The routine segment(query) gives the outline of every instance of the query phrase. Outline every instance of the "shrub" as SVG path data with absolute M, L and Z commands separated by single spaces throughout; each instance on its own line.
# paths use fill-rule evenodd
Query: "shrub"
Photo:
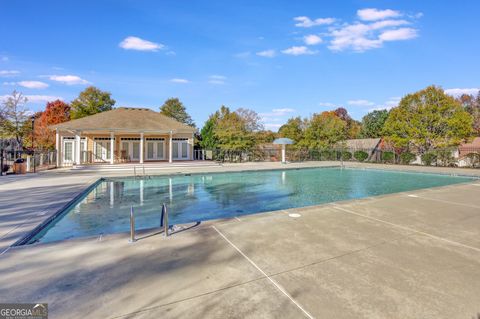
M 400 159 L 401 163 L 407 165 L 414 161 L 416 159 L 416 155 L 410 152 L 405 152 L 400 155 Z
M 359 161 L 362 162 L 368 158 L 368 153 L 364 151 L 358 151 L 354 152 L 354 158 Z
M 320 154 L 321 160 L 334 160 L 335 158 L 335 153 L 333 151 L 325 150 L 323 152 L 322 150 Z
M 477 167 L 480 162 L 480 153 L 477 153 L 473 152 L 475 153 L 470 153 L 465 156 L 470 160 L 470 164 L 472 168 L 473 168 Z
M 382 152 L 381 159 L 382 157 L 382 162 L 387 163 L 393 163 L 394 161 L 395 156 L 393 152 L 389 151 L 385 151 L 387 152 Z
M 342 154 L 341 158 L 343 159 L 341 160 L 347 161 L 351 159 L 352 157 L 352 153 L 347 151 L 343 151 Z
M 438 163 L 442 166 L 450 166 L 454 164 L 455 160 L 451 150 L 438 150 L 437 153 L 437 159 Z
M 433 152 L 427 152 L 421 156 L 421 161 L 422 159 L 423 164 L 429 166 L 436 163 L 437 157 L 437 155 Z

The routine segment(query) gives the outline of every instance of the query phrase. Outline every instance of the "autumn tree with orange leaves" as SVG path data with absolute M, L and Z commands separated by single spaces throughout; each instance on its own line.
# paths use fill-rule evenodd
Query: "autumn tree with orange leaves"
M 55 149 L 55 132 L 47 127 L 52 125 L 62 123 L 70 120 L 70 105 L 60 100 L 57 100 L 52 102 L 48 102 L 45 109 L 41 114 L 36 121 L 35 126 L 35 148 L 46 149 Z

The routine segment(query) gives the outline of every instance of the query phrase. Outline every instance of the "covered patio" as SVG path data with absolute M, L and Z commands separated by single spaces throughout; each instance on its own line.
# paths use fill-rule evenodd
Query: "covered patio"
M 57 166 L 60 167 L 89 164 L 139 163 L 161 161 L 167 162 L 193 160 L 193 149 L 195 128 L 186 125 L 152 110 L 145 108 L 130 108 L 122 107 L 116 109 L 55 125 L 51 127 L 56 133 Z

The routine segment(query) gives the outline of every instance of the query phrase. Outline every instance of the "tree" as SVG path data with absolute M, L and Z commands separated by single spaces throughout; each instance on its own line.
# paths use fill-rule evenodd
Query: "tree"
M 300 142 L 304 138 L 304 134 L 307 122 L 306 120 L 302 120 L 301 117 L 296 117 L 294 118 L 290 118 L 287 122 L 287 123 L 283 125 L 279 128 L 279 133 L 278 131 L 279 136 L 289 138 L 293 140 L 296 144 Z
M 374 110 L 363 117 L 362 120 L 361 136 L 364 138 L 375 138 L 382 137 L 383 128 L 388 117 L 388 110 Z
M 195 125 L 190 115 L 186 111 L 186 109 L 182 102 L 177 98 L 168 98 L 160 108 L 160 113 L 164 115 L 172 118 L 180 122 L 190 126 L 195 127 Z
M 398 107 L 392 109 L 384 125 L 384 132 L 387 136 L 387 140 L 391 142 L 397 147 L 415 147 L 420 154 L 424 154 L 438 147 L 445 147 L 457 145 L 472 135 L 473 131 L 472 127 L 473 119 L 453 97 L 446 95 L 441 88 L 434 86 L 430 86 L 422 90 L 404 97 L 400 102 Z
M 235 111 L 242 119 L 245 123 L 246 127 L 247 130 L 251 132 L 255 132 L 263 130 L 264 128 L 261 118 L 258 114 L 258 113 L 252 110 L 244 108 L 240 108 Z
M 229 108 L 223 106 L 221 107 L 214 131 L 214 135 L 218 142 L 218 146 L 222 149 L 231 151 L 250 150 L 254 145 L 254 141 L 253 134 L 247 129 L 247 125 L 244 120 L 235 112 L 231 112 Z
M 0 108 L 0 139 L 4 139 L 8 137 L 9 137 L 9 132 L 12 125 L 10 121 L 8 121 L 3 113 L 3 108 Z
M 310 121 L 305 133 L 305 139 L 300 143 L 304 146 L 311 148 L 321 148 L 330 147 L 339 141 L 346 139 L 346 122 L 339 118 L 334 112 L 330 111 L 331 112 L 323 112 L 320 114 L 314 114 Z
M 361 124 L 350 116 L 345 108 L 341 107 L 340 107 L 333 111 L 335 115 L 346 123 L 346 137 L 351 139 L 358 138 L 361 130 Z
M 35 124 L 35 139 L 37 142 L 38 147 L 46 149 L 53 149 L 55 145 L 55 133 L 47 127 L 64 122 L 70 120 L 70 106 L 66 103 L 60 100 L 57 100 L 52 102 L 48 102 L 45 109 L 41 114 Z
M 254 133 L 255 144 L 260 145 L 258 144 L 272 143 L 275 139 L 277 135 L 277 134 L 270 130 L 263 130 Z
M 35 130 L 37 129 L 37 125 L 36 124 L 39 123 L 39 120 L 43 112 L 41 111 L 37 111 L 39 112 L 35 112 L 33 116 L 28 116 L 28 120 L 24 121 L 20 128 L 21 133 L 22 137 L 22 141 L 21 145 L 22 145 L 24 149 L 33 149 L 32 140 L 32 135 L 33 135 L 31 119 L 34 118 L 35 123 Z M 35 140 L 35 148 L 39 147 L 38 143 L 39 142 Z
M 116 102 L 115 100 L 111 98 L 111 93 L 103 91 L 95 87 L 90 86 L 80 93 L 78 97 L 71 102 L 71 119 L 77 119 L 113 109 L 113 107 Z
M 200 133 L 201 137 L 200 146 L 204 149 L 213 149 L 218 147 L 218 141 L 215 135 L 215 128 L 217 124 L 218 119 L 220 115 L 220 111 L 217 111 L 209 116 L 209 117 L 202 128 Z M 223 105 L 222 108 L 226 108 Z
M 473 95 L 468 95 L 464 94 L 457 98 L 457 101 L 462 104 L 462 105 L 467 112 L 473 117 L 473 128 L 476 134 L 479 135 L 480 133 L 480 91 L 479 91 L 476 97 Z
M 29 118 L 28 114 L 29 112 L 26 107 L 27 99 L 21 92 L 14 90 L 10 96 L 3 102 L 2 107 L 2 112 L 3 120 L 5 135 L 15 138 L 17 144 L 21 145 L 23 137 L 22 126 Z

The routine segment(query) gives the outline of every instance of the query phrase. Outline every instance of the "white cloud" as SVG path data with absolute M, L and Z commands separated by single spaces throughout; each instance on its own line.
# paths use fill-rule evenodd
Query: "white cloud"
M 368 35 L 370 28 L 366 24 L 356 23 L 358 24 L 347 25 L 335 30 L 331 32 L 332 39 L 328 48 L 334 51 L 340 51 L 348 49 L 353 49 L 354 51 L 361 52 L 370 49 L 381 47 L 382 43 L 380 40 L 376 39 L 369 38 Z
M 311 35 L 307 35 L 303 38 L 306 45 L 316 45 L 322 43 L 323 41 L 319 36 L 312 34 Z
M 418 31 L 412 28 L 399 28 L 401 29 L 392 30 L 388 30 L 381 33 L 379 37 L 379 40 L 384 41 L 393 41 L 406 40 L 416 38 L 418 35 Z
M 479 94 L 480 88 L 454 88 L 450 89 L 446 89 L 444 92 L 449 95 L 455 96 L 456 97 L 460 96 L 464 94 L 468 95 L 472 95 L 477 96 L 475 95 Z
M 350 100 L 347 102 L 349 105 L 358 106 L 370 106 L 375 105 L 375 103 L 367 100 L 361 99 L 357 99 L 359 100 Z
M 163 44 L 153 42 L 139 38 L 139 37 L 130 36 L 126 38 L 118 45 L 122 48 L 128 50 L 149 51 L 157 51 L 165 47 L 164 46 Z
M 64 84 L 70 85 L 83 84 L 90 84 L 90 82 L 79 77 L 80 76 L 72 75 L 52 75 L 48 77 L 50 78 L 49 79 L 53 81 L 60 82 Z
M 417 30 L 412 28 L 407 28 L 391 29 L 384 31 L 382 30 L 389 27 L 394 27 L 411 23 L 405 20 L 385 20 L 369 24 L 359 23 L 345 25 L 337 29 L 331 30 L 330 36 L 333 37 L 328 48 L 334 51 L 341 51 L 349 49 L 358 52 L 363 52 L 367 50 L 382 47 L 383 43 L 387 41 L 395 41 L 412 39 L 418 36 Z
M 19 72 L 21 71 L 15 70 L 0 70 L 0 76 L 2 77 L 6 77 L 15 76 L 21 73 Z
M 389 110 L 395 107 L 397 107 L 401 99 L 401 97 L 390 97 L 387 101 L 380 105 L 376 105 L 376 106 L 369 109 L 368 112 L 371 112 L 377 110 Z
M 25 96 L 30 103 L 37 103 L 48 102 L 58 100 L 63 100 L 63 98 L 58 96 L 39 95 L 25 95 Z
M 264 126 L 266 130 L 276 131 L 284 124 L 272 123 L 265 123 Z
M 181 78 L 172 78 L 174 79 L 170 79 L 170 82 L 174 83 L 178 83 L 185 84 L 190 82 L 189 80 Z
M 285 114 L 295 112 L 295 109 L 289 108 L 276 108 L 271 111 L 278 113 L 285 115 Z
M 320 101 L 319 106 L 325 107 L 329 107 L 334 108 L 339 107 L 339 105 L 329 102 L 321 102 Z
M 316 51 L 311 50 L 305 46 L 293 46 L 282 51 L 282 53 L 290 55 L 298 56 L 299 55 L 310 55 L 315 54 L 318 52 Z
M 256 55 L 263 57 L 265 57 L 272 58 L 276 56 L 276 51 L 272 49 L 268 50 L 261 51 L 256 53 Z
M 328 25 L 333 23 L 337 20 L 333 18 L 318 18 L 314 20 L 312 20 L 308 17 L 304 16 L 298 16 L 300 17 L 295 17 L 293 20 L 297 22 L 295 25 L 297 27 L 302 27 L 307 28 L 315 26 L 324 25 Z
M 47 83 L 39 81 L 21 81 L 17 83 L 17 84 L 23 87 L 33 89 L 43 89 L 48 87 L 49 86 Z
M 225 76 L 221 75 L 210 75 L 209 78 L 208 83 L 212 84 L 216 84 L 221 85 L 225 84 L 225 82 L 227 78 Z
M 371 30 L 375 30 L 382 29 L 388 27 L 393 27 L 410 24 L 410 22 L 406 20 L 381 20 L 383 21 L 378 21 L 370 24 L 368 25 Z
M 291 108 L 274 108 L 269 112 L 265 112 L 259 113 L 259 115 L 264 123 L 266 124 L 264 125 L 266 129 L 275 130 L 279 128 L 282 124 L 279 124 L 279 122 L 282 123 L 286 122 L 286 117 L 290 115 L 296 111 L 295 109 Z
M 388 18 L 395 18 L 401 16 L 401 14 L 399 11 L 391 10 L 392 9 L 381 10 L 373 8 L 368 8 L 366 9 L 362 9 L 357 11 L 357 14 L 360 19 L 366 21 L 371 21 L 382 20 Z
M 25 95 L 23 96 L 27 98 L 27 103 L 44 103 L 57 100 L 63 100 L 63 98 L 58 96 L 40 95 Z M 6 101 L 12 95 L 0 95 L 0 101 Z
M 266 117 L 270 118 L 274 117 L 285 116 L 291 113 L 295 112 L 295 109 L 289 108 L 275 108 L 270 112 L 266 112 L 258 114 L 263 117 Z

